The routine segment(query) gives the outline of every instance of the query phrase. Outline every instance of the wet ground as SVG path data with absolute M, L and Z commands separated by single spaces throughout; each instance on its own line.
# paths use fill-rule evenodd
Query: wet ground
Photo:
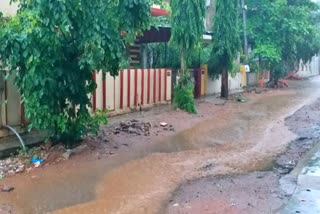
M 248 102 L 242 103 L 231 101 L 222 106 L 216 98 L 209 98 L 199 104 L 199 115 L 195 116 L 179 111 L 171 111 L 163 107 L 144 114 L 131 115 L 125 118 L 137 117 L 155 124 L 164 121 L 174 126 L 175 132 L 162 131 L 160 127 L 153 128 L 150 136 L 113 135 L 108 128 L 104 129 L 98 140 L 97 148 L 82 155 L 75 156 L 69 161 L 49 166 L 27 173 L 0 181 L 0 185 L 13 185 L 16 189 L 10 193 L 0 193 L 0 204 L 9 208 L 15 213 L 87 213 L 165 213 L 174 193 L 183 183 L 205 177 L 212 176 L 234 175 L 245 174 L 249 172 L 262 170 L 272 165 L 274 160 L 287 149 L 288 144 L 298 136 L 286 126 L 285 119 L 303 106 L 314 102 L 319 96 L 319 78 L 308 81 L 292 82 L 290 89 L 270 91 L 262 94 L 247 94 Z M 272 190 L 277 180 L 267 173 L 264 177 L 271 182 L 270 187 Z M 111 124 L 124 118 L 114 119 Z M 268 197 L 263 190 L 261 196 Z M 257 181 L 257 188 L 262 184 Z M 229 200 L 232 207 L 234 202 Z M 224 182 L 228 183 L 228 177 Z M 229 189 L 235 188 L 231 185 Z
M 243 174 L 230 176 L 211 176 L 187 182 L 180 186 L 173 196 L 168 205 L 165 213 L 172 214 L 214 214 L 225 213 L 236 214 L 240 213 L 247 214 L 286 213 L 318 213 L 314 207 L 316 207 L 316 202 L 310 203 L 308 208 L 307 195 L 299 195 L 300 201 L 294 198 L 294 206 L 291 206 L 284 211 L 285 206 L 291 198 L 298 184 L 298 175 L 301 170 L 300 168 L 306 165 L 304 159 L 308 160 L 309 153 L 314 153 L 313 150 L 319 151 L 320 143 L 319 121 L 320 115 L 320 98 L 310 105 L 304 106 L 292 115 L 285 119 L 285 124 L 290 130 L 298 135 L 297 139 L 290 142 L 285 152 L 275 157 L 273 161 L 258 173 L 257 171 Z M 298 206 L 299 202 L 304 204 L 304 210 Z M 306 192 L 306 187 L 300 192 Z
M 215 213 L 220 214 L 224 213 L 229 214 L 237 214 L 241 213 L 246 214 L 258 214 L 275 213 L 280 210 L 286 197 L 285 195 L 278 186 L 278 176 L 269 172 L 256 172 L 248 174 L 235 176 L 225 176 L 209 177 L 186 183 L 178 190 L 170 202 L 165 213 L 171 214 L 185 214 L 189 213 L 200 214 L 211 214 Z

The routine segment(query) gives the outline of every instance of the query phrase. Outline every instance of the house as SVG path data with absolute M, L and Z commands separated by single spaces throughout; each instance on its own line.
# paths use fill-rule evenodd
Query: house
M 0 3 L 0 10 L 3 14 L 5 16 L 14 16 L 17 10 L 17 5 L 15 4 L 10 4 L 10 0 L 1 0 Z

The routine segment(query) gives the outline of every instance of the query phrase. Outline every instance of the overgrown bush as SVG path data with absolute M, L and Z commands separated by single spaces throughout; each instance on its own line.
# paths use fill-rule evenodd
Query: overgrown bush
M 61 141 L 66 144 L 71 144 L 76 142 L 89 132 L 97 132 L 101 120 L 106 120 L 106 114 L 103 118 L 99 111 L 95 117 L 91 117 L 89 110 L 92 105 L 90 98 L 96 88 L 96 84 L 93 78 L 93 70 L 102 70 L 116 76 L 125 57 L 125 46 L 134 40 L 135 36 L 150 26 L 150 0 L 125 0 L 121 1 L 107 0 L 67 0 L 59 1 L 37 0 L 13 0 L 19 4 L 19 9 L 16 16 L 7 20 L 3 21 L 0 14 L 0 70 L 7 70 L 7 74 L 15 75 L 15 82 L 19 89 L 25 109 L 25 115 L 30 122 L 29 128 L 46 131 L 48 140 Z M 126 32 L 123 36 L 120 32 Z
M 194 86 L 190 78 L 190 74 L 188 73 L 184 75 L 183 75 L 174 89 L 174 103 L 175 107 L 182 109 L 190 113 L 197 113 L 197 110 L 195 106 L 194 96 L 193 92 L 194 90 Z
M 99 111 L 94 112 L 93 115 L 88 114 L 84 113 L 80 114 L 77 118 L 77 122 L 72 121 L 66 126 L 66 130 L 60 132 L 56 132 L 54 141 L 63 142 L 68 147 L 73 147 L 75 143 L 79 142 L 85 135 L 90 134 L 97 135 L 99 130 L 100 125 L 106 125 L 108 122 L 107 116 L 107 112 L 98 110 Z

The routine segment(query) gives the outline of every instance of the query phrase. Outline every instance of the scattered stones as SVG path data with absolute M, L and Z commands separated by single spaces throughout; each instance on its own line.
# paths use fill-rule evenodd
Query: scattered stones
M 231 202 L 230 205 L 232 206 L 236 206 L 236 203 L 235 202 Z
M 5 187 L 4 185 L 1 189 L 2 192 L 8 192 L 8 193 L 14 190 L 14 187 L 5 185 Z
M 8 176 L 12 176 L 18 173 L 22 173 L 25 169 L 25 166 L 19 158 L 7 158 L 9 159 L 1 160 L 0 161 L 0 178 L 2 178 L 2 179 Z
M 74 154 L 78 154 L 83 152 L 84 151 L 88 148 L 88 145 L 87 144 L 83 144 L 73 149 L 71 149 L 65 150 L 67 151 L 63 153 L 62 156 L 63 158 L 67 160 L 71 158 L 69 157 Z
M 161 131 L 168 131 L 175 132 L 175 128 L 171 125 L 165 122 L 151 124 L 151 122 L 145 122 L 135 119 L 133 119 L 129 121 L 121 121 L 118 126 L 117 124 L 111 133 L 115 135 L 124 134 L 129 134 L 133 136 L 138 136 L 142 135 L 147 137 L 151 135 L 151 128 L 155 128 L 157 129 L 154 133 L 157 137 Z
M 168 126 L 168 123 L 164 122 L 161 122 L 160 125 L 161 127 L 165 127 Z
M 131 134 L 136 134 L 137 132 L 137 130 L 135 128 L 129 127 L 128 132 Z
M 149 136 L 150 134 L 150 129 L 152 126 L 150 122 L 143 122 L 136 119 L 132 119 L 134 120 L 126 121 L 128 122 L 122 121 L 118 124 L 120 125 L 114 128 L 116 129 L 113 131 L 113 134 L 117 135 L 121 133 L 127 133 L 133 135 L 142 135 Z
M 75 154 L 81 153 L 85 151 L 88 147 L 87 144 L 81 144 L 81 145 L 73 149 L 72 148 L 72 153 Z
M 19 169 L 15 169 L 17 170 L 14 172 L 19 173 L 20 173 L 24 172 L 25 168 L 25 167 L 26 166 L 22 165 L 17 168 Z
M 36 162 L 34 165 L 35 168 L 39 168 L 41 165 L 41 163 L 40 162 Z
M 200 170 L 205 171 L 209 171 L 216 167 L 216 164 L 212 162 L 209 162 L 205 164 L 200 168 Z
M 72 152 L 70 151 L 72 150 L 67 150 L 66 152 L 62 154 L 62 157 L 67 160 L 70 158 Z

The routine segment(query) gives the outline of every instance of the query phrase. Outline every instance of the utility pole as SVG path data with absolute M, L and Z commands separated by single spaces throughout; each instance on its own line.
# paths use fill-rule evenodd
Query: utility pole
M 244 45 L 244 53 L 247 57 L 248 53 L 248 48 L 247 33 L 247 26 L 246 15 L 247 7 L 244 2 L 244 0 L 241 0 L 241 6 L 243 18 L 243 29 Z

